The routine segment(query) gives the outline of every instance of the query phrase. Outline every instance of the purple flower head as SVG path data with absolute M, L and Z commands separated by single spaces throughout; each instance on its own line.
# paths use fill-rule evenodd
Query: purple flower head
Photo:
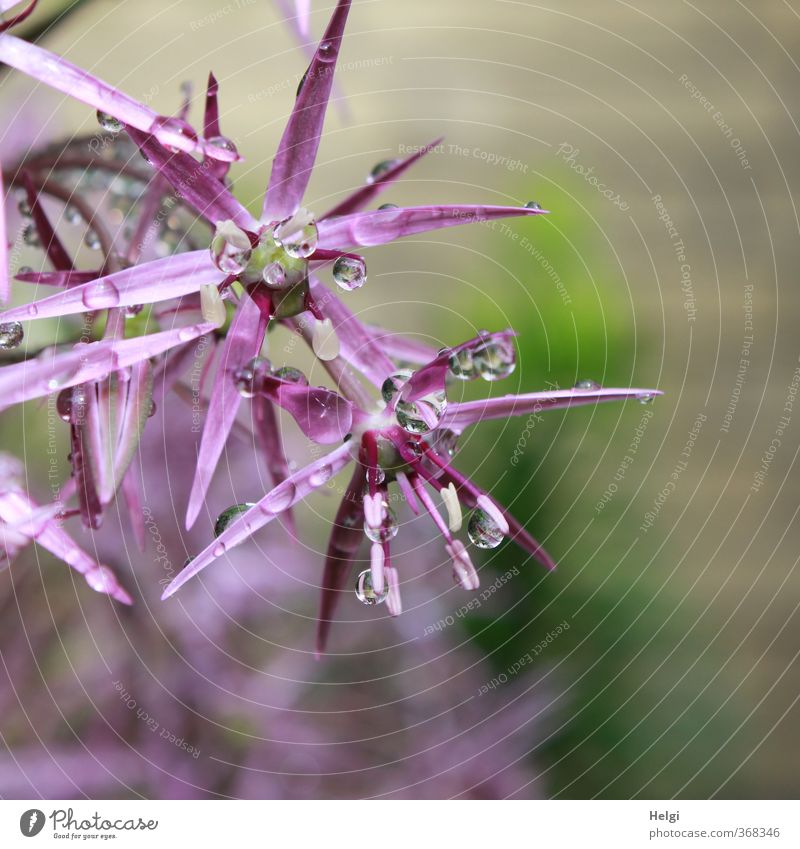
M 59 409 L 70 433 L 75 511 L 89 528 L 97 528 L 109 503 L 122 491 L 134 529 L 142 536 L 135 480 L 128 472 L 155 399 L 186 397 L 182 380 L 192 348 L 207 340 L 201 387 L 206 414 L 186 514 L 187 528 L 196 521 L 243 401 L 251 405 L 256 442 L 272 477 L 273 488 L 256 503 L 232 507 L 217 520 L 215 537 L 166 588 L 165 597 L 277 516 L 291 517 L 292 506 L 350 465 L 353 469 L 334 523 L 323 574 L 317 648 L 323 651 L 336 600 L 364 538 L 369 545 L 370 569 L 358 576 L 357 595 L 366 604 L 386 603 L 392 616 L 401 613 L 401 565 L 391 562 L 391 541 L 399 529 L 389 503 L 389 486 L 397 486 L 412 511 L 428 514 L 438 529 L 457 584 L 474 591 L 480 581 L 468 547 L 492 548 L 511 538 L 549 569 L 554 561 L 509 512 L 452 465 L 458 435 L 484 419 L 626 398 L 652 399 L 654 390 L 587 387 L 458 403 L 447 399 L 452 381 L 500 380 L 513 372 L 516 360 L 513 330 L 486 332 L 441 352 L 361 323 L 318 275 L 329 268 L 340 292 L 358 290 L 367 280 L 367 261 L 360 251 L 412 235 L 463 224 L 544 214 L 537 203 L 516 206 L 448 205 L 367 208 L 437 144 L 438 139 L 406 158 L 379 164 L 363 187 L 320 216 L 302 207 L 314 166 L 351 2 L 340 0 L 311 58 L 273 161 L 260 216 L 255 218 L 233 193 L 227 170 L 239 153 L 220 128 L 219 81 L 210 73 L 201 130 L 188 124 L 189 93 L 175 116 L 162 116 L 44 49 L 0 31 L 0 61 L 96 108 L 103 132 L 99 151 L 83 142 L 29 157 L 4 175 L 6 185 L 19 192 L 30 244 L 40 246 L 50 267 L 17 272 L 20 283 L 57 287 L 56 293 L 0 313 L 0 344 L 12 349 L 21 343 L 24 321 L 80 315 L 85 323 L 81 338 L 0 368 L 1 407 L 59 392 Z M 304 338 L 336 388 L 313 386 L 293 367 L 274 368 L 265 354 L 267 331 L 279 322 Z M 310 442 L 338 447 L 291 473 L 277 422 L 276 407 L 287 412 Z M 100 257 L 93 268 L 78 267 L 51 219 L 54 206 L 86 226 L 86 242 Z M 297 3 L 294 17 L 300 35 L 308 32 L 308 3 Z M 16 518 L 8 520 L 10 551 L 24 540 Z M 126 227 L 109 213 L 109 194 L 114 209 L 126 208 Z

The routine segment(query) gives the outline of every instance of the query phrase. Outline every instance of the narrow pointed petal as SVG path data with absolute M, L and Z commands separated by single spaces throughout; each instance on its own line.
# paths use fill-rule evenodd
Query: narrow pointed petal
M 114 431 L 112 417 L 111 387 L 109 379 L 87 385 L 85 394 L 86 400 L 83 424 L 80 427 L 85 455 L 92 477 L 94 487 L 101 505 L 105 506 L 112 500 L 115 490 L 113 468 Z
M 407 475 L 401 471 L 396 471 L 396 481 L 400 490 L 404 497 L 407 505 L 415 515 L 420 515 L 420 509 L 416 495 Z
M 337 512 L 329 542 L 321 585 L 320 605 L 317 625 L 316 648 L 317 656 L 321 655 L 325 650 L 335 610 L 358 549 L 364 537 L 363 528 L 364 515 L 360 500 L 360 496 L 364 481 L 364 468 L 357 464 L 352 477 L 344 493 Z
M 27 170 L 22 172 L 22 181 L 26 192 L 32 219 L 38 235 L 40 244 L 46 253 L 55 270 L 60 271 L 72 271 L 74 267 L 71 259 L 51 224 L 41 204 L 38 193 Z
M 145 360 L 131 367 L 129 377 L 121 387 L 121 408 L 118 413 L 119 423 L 116 444 L 114 450 L 114 491 L 118 488 L 126 476 L 141 439 L 145 424 L 152 412 L 153 396 L 153 369 L 150 360 Z
M 312 387 L 267 377 L 263 391 L 269 398 L 292 415 L 303 433 L 312 440 L 320 444 L 329 444 L 341 441 L 346 434 L 351 432 L 353 420 L 353 405 L 337 393 L 323 387 Z
M 387 376 L 394 371 L 393 363 L 374 340 L 367 329 L 329 288 L 313 277 L 310 290 L 321 313 L 332 322 L 334 332 L 340 342 L 339 355 L 348 363 L 367 377 L 375 386 L 380 387 Z
M 546 410 L 568 408 L 610 401 L 639 400 L 649 400 L 664 393 L 657 390 L 638 388 L 600 388 L 591 390 L 573 389 L 548 391 L 498 397 L 475 401 L 449 404 L 440 426 L 460 433 L 467 427 L 485 420 L 501 418 L 505 419 L 511 416 L 536 414 Z
M 400 591 L 398 570 L 394 567 L 386 566 L 384 570 L 389 591 L 386 600 L 386 605 L 390 616 L 396 617 L 402 614 L 402 601 Z
M 242 399 L 235 385 L 234 373 L 259 353 L 263 339 L 265 327 L 260 310 L 250 297 L 245 296 L 238 305 L 220 356 L 198 454 L 197 464 L 187 510 L 186 523 L 187 529 L 192 527 L 204 502 L 207 491 L 231 429 Z
M 200 150 L 212 157 L 231 161 L 237 158 L 235 154 L 210 145 L 187 130 L 186 125 L 158 114 L 148 107 L 121 92 L 117 89 L 48 50 L 3 32 L 0 36 L 0 61 L 63 93 L 79 100 L 99 111 L 109 114 L 124 124 L 143 132 L 152 134 L 164 145 L 184 151 Z
M 262 222 L 282 221 L 292 216 L 299 208 L 311 175 L 319 146 L 327 106 L 333 82 L 334 71 L 351 2 L 347 0 L 339 0 L 298 91 L 296 101 L 273 162 L 272 170 L 264 202 Z
M 0 314 L 0 322 L 33 320 L 113 308 L 125 307 L 182 297 L 199 291 L 202 286 L 210 284 L 218 285 L 226 276 L 213 265 L 208 250 L 199 250 L 171 256 L 119 271 L 70 288 L 33 303 L 17 307 Z
M 9 300 L 10 294 L 9 260 L 8 253 L 8 239 L 5 206 L 6 202 L 5 187 L 2 172 L 2 163 L 0 163 L 0 303 L 5 303 Z
M 274 487 L 286 480 L 290 476 L 289 462 L 285 452 L 275 408 L 272 402 L 267 398 L 261 395 L 256 395 L 251 402 L 255 435 L 261 450 L 261 454 Z M 296 531 L 292 508 L 287 511 L 286 519 L 291 535 L 296 536 Z
M 99 379 L 111 373 L 193 340 L 215 329 L 211 323 L 201 323 L 145 336 L 122 340 L 107 340 L 86 344 L 79 344 L 67 352 L 47 351 L 35 359 L 13 364 L 0 369 L 0 410 L 25 401 L 46 396 L 58 390 Z
M 446 550 L 452 561 L 454 577 L 463 589 L 471 591 L 477 590 L 480 584 L 478 575 L 462 541 L 457 539 L 445 545 Z
M 218 94 L 218 82 L 213 72 L 209 72 L 204 117 L 204 135 L 206 139 L 216 137 L 221 135 L 219 119 Z
M 443 141 L 443 137 L 439 137 L 404 159 L 399 161 L 371 182 L 365 185 L 324 214 L 319 220 L 350 214 L 362 210 L 399 178 L 420 159 L 432 150 Z
M 303 36 L 308 36 L 310 29 L 310 0 L 295 0 L 295 5 L 298 29 Z
M 256 531 L 273 520 L 310 493 L 324 484 L 351 462 L 350 445 L 346 443 L 327 455 L 304 467 L 267 494 L 250 509 L 233 522 L 184 568 L 165 590 L 161 599 L 169 598 L 185 583 L 225 553 L 251 536 Z
M 389 243 L 403 237 L 454 226 L 511 217 L 527 216 L 542 214 L 544 210 L 507 206 L 461 205 L 438 205 L 367 211 L 327 219 L 318 223 L 319 243 L 319 249 L 338 249 L 343 250 L 360 246 L 365 247 Z
M 244 230 L 252 231 L 258 229 L 258 223 L 211 171 L 188 154 L 182 151 L 172 152 L 163 146 L 155 136 L 140 131 L 129 126 L 127 130 L 130 136 L 150 163 L 169 183 L 181 199 L 190 205 L 212 225 L 224 220 L 231 220 Z
M 85 428 L 80 425 L 74 425 L 70 427 L 71 450 L 71 463 L 75 480 L 81 518 L 85 527 L 89 529 L 98 529 L 102 523 L 102 505 L 97 493 L 88 458 L 89 450 L 86 444 L 87 440 Z M 73 402 L 76 396 L 73 392 Z

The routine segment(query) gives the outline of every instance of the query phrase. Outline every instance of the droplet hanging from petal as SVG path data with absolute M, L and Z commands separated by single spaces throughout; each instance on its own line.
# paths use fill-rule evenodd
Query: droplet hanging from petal
M 495 548 L 501 544 L 504 535 L 501 528 L 488 512 L 478 508 L 473 511 L 468 522 L 467 532 L 470 540 L 477 548 L 490 549 Z
M 387 598 L 389 591 L 388 584 L 385 583 L 381 593 L 376 593 L 373 587 L 371 572 L 370 570 L 364 570 L 358 576 L 355 589 L 356 596 L 361 603 L 370 606 L 374 606 L 383 603 Z

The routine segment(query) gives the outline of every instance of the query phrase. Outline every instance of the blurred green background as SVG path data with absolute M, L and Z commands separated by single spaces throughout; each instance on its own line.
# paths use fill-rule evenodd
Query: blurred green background
M 436 346 L 455 343 L 481 327 L 519 331 L 519 369 L 493 392 L 531 391 L 591 378 L 605 385 L 657 387 L 666 393 L 651 406 L 625 405 L 547 414 L 525 433 L 519 464 L 510 463 L 526 425 L 525 420 L 484 424 L 464 438 L 458 462 L 513 509 L 560 563 L 557 573 L 545 575 L 510 544 L 485 555 L 484 585 L 515 566 L 522 572 L 457 626 L 499 675 L 565 621 L 571 625 L 518 678 L 549 693 L 544 729 L 517 753 L 530 761 L 544 795 L 560 797 L 793 797 L 800 789 L 791 751 L 798 714 L 797 454 L 800 449 L 800 410 L 794 410 L 762 487 L 751 488 L 782 415 L 800 350 L 794 323 L 799 227 L 796 211 L 800 4 L 741 2 L 485 2 L 372 0 L 354 3 L 337 79 L 340 107 L 331 111 L 306 205 L 320 212 L 363 181 L 372 166 L 443 134 L 446 140 L 384 199 L 401 204 L 433 202 L 540 203 L 552 214 L 534 221 L 456 228 L 367 251 L 369 283 L 347 301 L 365 320 L 417 335 Z M 209 69 L 220 79 L 223 128 L 247 159 L 234 170 L 238 195 L 256 210 L 305 59 L 269 1 L 97 2 L 85 3 L 42 42 L 164 112 L 174 111 L 183 79 L 195 82 L 197 118 Z M 93 130 L 90 110 L 39 90 L 30 136 Z M 741 385 L 737 380 L 751 284 L 754 339 Z M 34 89 L 26 80 L 5 78 L 2 102 L 18 102 Z M 671 479 L 675 484 L 649 528 L 644 517 Z M 330 7 L 314 2 L 313 33 L 320 34 Z M 7 420 L 3 444 L 13 447 L 15 420 Z M 462 602 L 450 595 L 443 609 L 451 614 Z M 666 208 L 677 233 L 658 218 Z M 41 15 L 64 4 L 44 2 Z M 322 538 L 325 522 L 308 524 Z M 698 416 L 702 425 L 685 450 Z

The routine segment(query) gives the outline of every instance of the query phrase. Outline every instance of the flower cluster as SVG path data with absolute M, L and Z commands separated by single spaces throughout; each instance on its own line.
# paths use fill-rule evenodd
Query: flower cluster
M 25 157 L 3 177 L 18 196 L 28 245 L 40 246 L 49 267 L 16 270 L 20 283 L 58 288 L 57 293 L 0 313 L 0 348 L 19 347 L 25 321 L 82 315 L 82 337 L 0 367 L 0 409 L 57 393 L 57 409 L 70 434 L 72 477 L 57 508 L 38 508 L 7 475 L 0 498 L 6 558 L 34 539 L 84 574 L 92 587 L 125 602 L 131 601 L 107 567 L 91 562 L 60 528 L 62 520 L 75 516 L 89 529 L 98 528 L 109 505 L 121 493 L 136 534 L 143 539 L 142 510 L 135 476 L 129 471 L 154 406 L 185 396 L 184 372 L 200 338 L 209 340 L 205 371 L 215 373 L 204 399 L 205 418 L 186 516 L 187 528 L 196 521 L 242 402 L 251 403 L 256 435 L 275 485 L 258 503 L 235 505 L 218 517 L 213 540 L 167 586 L 164 597 L 350 465 L 354 468 L 336 516 L 324 568 L 317 648 L 322 652 L 337 600 L 364 537 L 370 546 L 370 569 L 358 576 L 356 593 L 365 604 L 385 603 L 393 616 L 401 612 L 400 579 L 389 548 L 398 528 L 388 494 L 389 484 L 398 486 L 412 511 L 426 511 L 438 527 L 457 582 L 469 591 L 478 588 L 478 576 L 461 533 L 477 548 L 493 548 L 508 537 L 550 569 L 553 561 L 511 514 L 452 465 L 458 435 L 483 420 L 628 398 L 651 401 L 654 390 L 603 388 L 587 381 L 567 390 L 510 395 L 465 404 L 447 400 L 451 381 L 500 380 L 515 370 L 514 331 L 488 332 L 439 351 L 361 323 L 319 275 L 326 267 L 342 294 L 362 287 L 368 278 L 363 249 L 445 227 L 514 216 L 535 217 L 546 212 L 539 206 L 437 205 L 402 208 L 388 203 L 374 207 L 380 195 L 439 142 L 435 140 L 407 158 L 379 163 L 360 189 L 320 216 L 302 207 L 314 164 L 351 2 L 339 0 L 311 59 L 274 159 L 261 213 L 257 218 L 236 199 L 228 173 L 239 152 L 220 127 L 217 79 L 209 75 L 202 128 L 188 123 L 190 92 L 176 116 L 162 116 L 58 56 L 3 31 L 0 35 L 0 61 L 95 108 L 103 144 L 80 139 Z M 274 368 L 263 354 L 268 330 L 280 322 L 302 335 L 332 379 L 333 388 L 313 387 L 295 367 Z M 283 449 L 275 407 L 285 410 L 311 442 L 338 447 L 293 473 Z M 69 224 L 83 226 L 85 247 L 101 259 L 82 268 L 59 231 Z M 10 293 L 6 232 L 0 233 L 0 296 Z M 308 27 L 307 3 L 301 3 L 297 20 L 302 33 Z M 2 29 L 31 13 L 34 2 Z

